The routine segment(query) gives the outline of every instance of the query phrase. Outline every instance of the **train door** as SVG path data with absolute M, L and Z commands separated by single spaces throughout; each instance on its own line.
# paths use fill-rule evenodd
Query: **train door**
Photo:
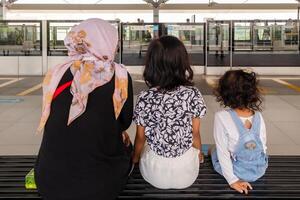
M 202 23 L 168 23 L 163 25 L 163 34 L 166 35 L 171 35 L 176 37 L 180 39 L 184 44 L 190 56 L 191 62 L 192 65 L 203 66 L 205 65 L 205 25 Z
M 146 52 L 147 52 L 148 46 L 151 40 L 159 37 L 160 35 L 159 30 L 160 32 L 159 24 L 141 23 L 124 23 L 126 24 L 122 24 L 122 63 L 126 64 L 127 65 L 135 65 L 139 66 L 144 64 L 144 60 Z
M 206 65 L 207 63 L 207 67 L 206 69 L 208 74 L 213 73 L 221 73 L 227 68 L 231 66 L 231 51 L 230 53 L 231 47 L 231 22 L 229 21 L 208 21 L 207 24 L 207 60 Z
M 268 25 L 268 23 L 266 22 L 254 22 L 253 28 L 253 32 L 254 42 L 253 49 L 256 50 L 261 51 L 272 50 L 273 48 L 272 38 L 273 26 Z

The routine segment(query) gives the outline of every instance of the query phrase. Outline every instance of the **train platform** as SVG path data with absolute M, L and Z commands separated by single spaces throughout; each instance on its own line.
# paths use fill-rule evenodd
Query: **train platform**
M 41 106 L 42 90 L 41 88 L 42 76 L 0 76 L 0 155 L 36 155 L 38 151 L 42 136 L 36 134 L 36 129 L 41 112 Z M 300 155 L 300 135 L 298 134 L 300 129 L 300 76 L 260 76 L 261 90 L 264 95 L 264 108 L 263 115 L 266 122 L 267 129 L 268 153 L 271 155 Z M 203 144 L 213 144 L 213 123 L 214 113 L 222 108 L 216 102 L 213 93 L 213 88 L 219 76 L 195 75 L 194 82 L 196 87 L 200 89 L 208 106 L 207 114 L 203 119 L 201 123 L 201 135 Z M 140 91 L 147 89 L 142 77 L 139 73 L 132 73 L 135 100 Z M 133 124 L 128 131 L 133 142 L 135 135 L 135 127 Z
M 207 107 L 207 114 L 201 120 L 202 151 L 205 156 L 205 162 L 201 164 L 200 171 L 194 184 L 187 188 L 176 190 L 162 190 L 155 188 L 144 180 L 136 165 L 122 192 L 117 199 L 261 199 L 300 199 L 300 193 L 300 84 L 300 0 L 271 0 L 267 1 L 253 0 L 134 0 L 127 1 L 123 0 L 46 0 L 42 1 L 30 0 L 0 0 L 0 170 L 0 199 L 42 199 L 37 190 L 26 187 L 24 182 L 29 171 L 31 177 L 43 136 L 37 133 L 37 127 L 40 120 L 42 107 L 42 82 L 48 70 L 68 59 L 68 49 L 65 45 L 65 39 L 72 29 L 86 19 L 93 18 L 100 18 L 108 22 L 117 30 L 114 36 L 118 36 L 117 44 L 114 48 L 114 61 L 125 65 L 132 77 L 134 101 L 135 103 L 140 92 L 148 89 L 142 76 L 149 46 L 153 40 L 166 36 L 172 36 L 178 38 L 184 46 L 194 73 L 194 85 L 201 91 Z M 263 96 L 263 116 L 267 131 L 267 140 L 268 168 L 264 176 L 252 184 L 254 188 L 247 196 L 238 193 L 229 187 L 225 179 L 214 171 L 208 151 L 214 143 L 213 130 L 215 113 L 224 108 L 219 105 L 214 94 L 220 75 L 231 69 L 249 69 L 257 73 L 260 84 L 259 89 Z M 87 34 L 77 34 L 83 42 L 78 42 L 78 37 L 74 38 L 77 44 L 75 49 L 81 53 L 84 45 L 91 46 L 99 45 L 104 48 L 106 43 L 96 43 L 96 37 L 90 40 L 91 34 L 83 28 L 79 31 Z M 133 143 L 136 133 L 136 127 L 133 122 L 127 131 Z

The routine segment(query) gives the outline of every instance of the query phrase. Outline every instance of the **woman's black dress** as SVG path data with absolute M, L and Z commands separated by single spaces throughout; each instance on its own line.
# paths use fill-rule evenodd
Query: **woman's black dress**
M 127 147 L 123 144 L 122 135 L 122 131 L 126 130 L 130 125 L 132 120 L 133 106 L 133 101 L 132 82 L 129 74 L 128 98 L 117 121 L 115 120 L 113 103 L 112 98 L 114 90 L 114 78 L 108 83 L 94 90 L 89 96 L 86 111 L 68 126 L 67 123 L 72 96 L 69 88 L 66 89 L 52 101 L 50 116 L 46 124 L 44 134 L 35 168 L 35 177 L 38 190 L 44 200 L 108 200 L 116 198 L 126 182 L 130 166 L 130 161 L 131 147 Z M 59 86 L 73 79 L 72 73 L 69 69 L 60 81 Z

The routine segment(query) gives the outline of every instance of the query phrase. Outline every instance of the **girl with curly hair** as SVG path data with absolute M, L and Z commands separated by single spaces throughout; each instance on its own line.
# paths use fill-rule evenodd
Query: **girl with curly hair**
M 226 179 L 231 188 L 241 193 L 248 194 L 248 189 L 253 190 L 249 182 L 255 181 L 264 175 L 268 165 L 268 157 L 266 153 L 266 130 L 264 121 L 261 112 L 262 98 L 258 86 L 258 81 L 255 73 L 244 70 L 229 70 L 220 78 L 218 86 L 215 91 L 217 101 L 223 106 L 229 108 L 224 110 L 220 111 L 215 114 L 214 125 L 214 137 L 216 145 L 216 150 L 212 152 L 211 156 L 214 169 Z

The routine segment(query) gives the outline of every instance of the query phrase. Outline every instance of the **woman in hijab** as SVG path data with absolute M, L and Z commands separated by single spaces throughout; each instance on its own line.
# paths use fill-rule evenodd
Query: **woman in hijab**
M 71 29 L 65 39 L 65 44 L 68 49 L 68 59 L 62 64 L 55 67 L 48 72 L 43 83 L 43 104 L 41 121 L 38 130 L 44 132 L 43 138 L 35 168 L 35 177 L 38 189 L 44 200 L 101 200 L 108 200 L 117 198 L 118 194 L 122 189 L 126 182 L 130 165 L 131 146 L 129 144 L 129 138 L 126 133 L 122 134 L 131 125 L 133 109 L 133 96 L 131 79 L 124 66 L 113 62 L 118 42 L 118 31 L 107 22 L 99 19 L 88 19 Z

